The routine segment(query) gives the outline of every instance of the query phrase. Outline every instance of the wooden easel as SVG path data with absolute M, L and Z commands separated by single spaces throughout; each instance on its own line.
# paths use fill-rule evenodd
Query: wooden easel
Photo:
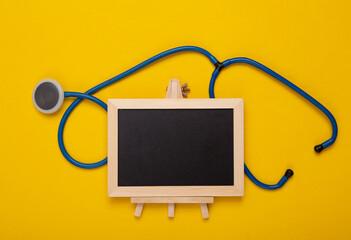
M 131 197 L 131 202 L 136 203 L 135 216 L 140 217 L 143 209 L 144 203 L 168 203 L 168 217 L 174 217 L 175 203 L 199 203 L 201 210 L 203 218 L 205 219 L 209 218 L 207 203 L 213 203 L 215 198 L 210 196 L 208 197 L 189 197 L 185 196 L 179 197 L 165 197 Z M 188 95 L 184 92 L 190 89 L 186 89 L 186 85 L 180 86 L 180 83 L 178 79 L 171 79 L 168 86 L 167 90 L 166 99 L 181 99 Z

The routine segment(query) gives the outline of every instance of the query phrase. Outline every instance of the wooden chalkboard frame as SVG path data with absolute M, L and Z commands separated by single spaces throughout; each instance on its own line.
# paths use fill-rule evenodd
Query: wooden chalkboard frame
M 192 197 L 201 196 L 243 196 L 244 192 L 244 146 L 243 99 L 110 99 L 108 102 L 108 195 L 111 197 L 165 197 L 188 196 Z M 228 108 L 233 109 L 234 115 L 234 186 L 157 186 L 135 187 L 118 186 L 118 151 L 117 147 L 118 135 L 118 109 L 186 109 L 217 109 Z

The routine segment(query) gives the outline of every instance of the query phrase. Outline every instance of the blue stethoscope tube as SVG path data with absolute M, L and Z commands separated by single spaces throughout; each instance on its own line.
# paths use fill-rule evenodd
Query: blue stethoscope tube
M 98 104 L 107 111 L 107 105 L 99 99 L 91 95 L 115 82 L 122 79 L 148 65 L 162 58 L 179 52 L 190 51 L 198 52 L 204 55 L 214 64 L 216 68 L 213 73 L 211 79 L 209 89 L 210 98 L 215 98 L 214 91 L 214 84 L 221 70 L 230 65 L 236 63 L 247 63 L 265 72 L 283 83 L 298 93 L 322 111 L 329 119 L 332 125 L 333 131 L 331 138 L 319 145 L 315 146 L 315 151 L 320 152 L 335 142 L 337 135 L 337 124 L 332 114 L 321 104 L 301 89 L 283 77 L 267 67 L 253 60 L 246 58 L 235 58 L 229 59 L 221 63 L 212 55 L 207 51 L 201 48 L 193 46 L 183 46 L 168 50 L 164 52 L 160 53 L 120 74 L 90 89 L 84 93 L 72 92 L 65 92 L 64 97 L 73 97 L 78 98 L 68 107 L 61 120 L 58 131 L 58 141 L 60 149 L 63 155 L 69 162 L 78 167 L 90 169 L 99 167 L 107 163 L 107 158 L 95 163 L 82 163 L 72 158 L 66 150 L 63 139 L 63 132 L 65 124 L 69 116 L 77 105 L 84 99 L 92 101 Z M 288 169 L 284 175 L 278 183 L 274 185 L 265 184 L 256 179 L 245 164 L 245 172 L 251 181 L 261 188 L 272 190 L 282 187 L 293 174 L 292 170 Z

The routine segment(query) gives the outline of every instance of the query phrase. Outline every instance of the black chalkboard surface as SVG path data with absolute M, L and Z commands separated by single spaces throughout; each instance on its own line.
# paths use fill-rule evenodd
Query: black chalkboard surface
M 118 109 L 118 186 L 225 186 L 234 185 L 233 134 L 233 109 Z

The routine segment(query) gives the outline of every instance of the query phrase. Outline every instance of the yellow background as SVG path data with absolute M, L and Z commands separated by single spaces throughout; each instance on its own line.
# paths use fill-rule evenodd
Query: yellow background
M 0 239 L 253 239 L 350 239 L 351 202 L 350 153 L 351 114 L 350 103 L 351 5 L 349 1 L 305 1 L 233 1 L 114 1 L 20 1 L 0 0 L 0 110 L 1 149 L 0 186 Z M 250 66 L 236 65 L 223 70 L 216 83 L 215 92 L 217 97 L 244 98 L 245 110 L 245 162 L 258 179 L 268 183 L 276 183 L 288 167 L 296 173 L 282 189 L 275 191 L 261 190 L 245 177 L 245 196 L 241 198 L 216 198 L 215 203 L 210 205 L 210 220 L 202 220 L 199 205 L 177 204 L 174 220 L 167 218 L 167 204 L 146 204 L 141 219 L 133 217 L 135 205 L 128 199 L 108 198 L 107 193 L 107 166 L 92 170 L 80 169 L 68 163 L 60 153 L 57 142 L 57 130 L 60 118 L 73 99 L 66 100 L 58 113 L 51 115 L 43 115 L 34 108 L 31 100 L 33 87 L 40 79 L 51 78 L 60 82 L 66 91 L 84 91 L 109 78 L 162 51 L 181 45 L 195 45 L 205 48 L 220 60 L 241 56 L 252 58 L 270 67 L 304 89 L 328 108 L 337 119 L 340 133 L 335 144 L 319 155 L 314 152 L 312 147 L 331 137 L 331 125 L 325 116 L 295 93 L 273 79 Z M 95 95 L 105 101 L 109 98 L 164 98 L 169 79 L 176 78 L 188 83 L 191 89 L 190 98 L 207 98 L 209 81 L 214 66 L 203 56 L 196 53 L 182 53 L 162 60 L 100 92 Z M 84 101 L 72 114 L 67 124 L 64 137 L 67 148 L 73 157 L 85 162 L 100 160 L 106 155 L 107 135 L 106 113 L 93 103 Z

